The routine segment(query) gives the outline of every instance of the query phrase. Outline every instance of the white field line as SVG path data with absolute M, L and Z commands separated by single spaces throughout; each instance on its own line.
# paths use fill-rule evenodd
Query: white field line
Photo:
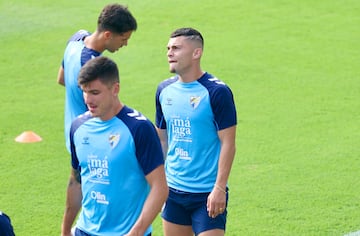
M 360 236 L 360 230 L 358 231 L 349 233 L 344 235 L 345 236 Z

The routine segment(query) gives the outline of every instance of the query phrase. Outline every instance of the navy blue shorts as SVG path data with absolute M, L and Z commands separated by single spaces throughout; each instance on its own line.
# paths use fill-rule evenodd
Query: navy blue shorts
M 207 200 L 209 193 L 191 193 L 185 192 L 170 188 L 169 195 L 164 208 L 161 215 L 163 219 L 167 221 L 175 224 L 192 226 L 193 232 L 197 235 L 202 232 L 214 229 L 220 229 L 225 230 L 226 223 L 227 209 L 221 214 L 214 218 L 208 217 L 207 204 Z M 226 206 L 228 201 L 228 193 L 227 191 Z

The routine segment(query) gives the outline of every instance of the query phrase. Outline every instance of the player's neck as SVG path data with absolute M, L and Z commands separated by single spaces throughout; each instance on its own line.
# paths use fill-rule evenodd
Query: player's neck
M 190 71 L 183 73 L 179 73 L 179 77 L 181 82 L 188 83 L 193 82 L 199 79 L 205 72 L 198 68 L 198 69 L 194 71 Z
M 106 121 L 111 119 L 117 115 L 122 109 L 125 106 L 119 101 L 121 100 L 117 100 L 116 99 L 115 104 L 113 104 L 110 110 L 105 114 L 103 114 L 105 115 L 99 118 L 103 121 Z
M 87 48 L 94 50 L 100 53 L 102 53 L 105 49 L 105 48 L 102 42 L 101 36 L 96 30 L 94 33 L 89 36 L 85 38 L 84 43 Z

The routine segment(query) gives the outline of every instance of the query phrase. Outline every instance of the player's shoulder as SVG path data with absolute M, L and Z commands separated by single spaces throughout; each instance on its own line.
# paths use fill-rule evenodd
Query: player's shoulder
M 140 112 L 135 109 L 132 108 L 125 105 L 117 115 L 117 118 L 122 120 L 129 128 L 134 129 L 141 128 L 145 126 L 152 125 L 152 122 L 144 115 Z
M 131 108 L 127 106 L 124 106 L 117 116 L 117 118 L 121 119 L 129 129 L 133 132 L 135 131 L 148 132 L 153 129 L 154 129 L 154 126 L 152 122 L 144 115 L 140 112 L 135 109 Z
M 231 91 L 231 90 L 224 81 L 221 80 L 215 76 L 207 72 L 197 81 L 209 90 L 214 91 L 222 91 L 224 90 Z
M 68 42 L 75 41 L 82 41 L 88 36 L 92 34 L 89 31 L 82 29 L 78 31 L 73 34 L 68 41 Z
M 226 84 L 221 80 L 215 76 L 207 72 L 206 71 L 198 81 L 200 83 L 207 86 L 226 86 Z
M 144 121 L 148 120 L 142 113 L 134 109 L 127 106 L 124 106 L 121 112 L 120 113 L 121 116 L 134 121 Z
M 179 78 L 176 74 L 175 76 L 168 78 L 160 82 L 157 89 L 159 93 L 160 92 L 163 90 L 163 89 L 176 82 L 180 79 Z
M 87 121 L 92 118 L 92 117 L 89 111 L 88 111 L 84 113 L 75 118 L 76 119 L 72 122 L 70 132 L 73 133 L 83 124 Z

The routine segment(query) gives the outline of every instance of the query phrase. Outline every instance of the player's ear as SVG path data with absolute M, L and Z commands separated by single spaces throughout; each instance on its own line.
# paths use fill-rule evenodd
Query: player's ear
M 120 91 L 120 84 L 119 83 L 115 83 L 113 86 L 113 95 L 117 97 Z
M 195 48 L 193 54 L 194 59 L 199 59 L 201 57 L 202 53 L 202 49 L 200 48 Z
M 105 38 L 106 39 L 110 39 L 112 35 L 113 34 L 109 31 L 104 31 L 103 34 Z

